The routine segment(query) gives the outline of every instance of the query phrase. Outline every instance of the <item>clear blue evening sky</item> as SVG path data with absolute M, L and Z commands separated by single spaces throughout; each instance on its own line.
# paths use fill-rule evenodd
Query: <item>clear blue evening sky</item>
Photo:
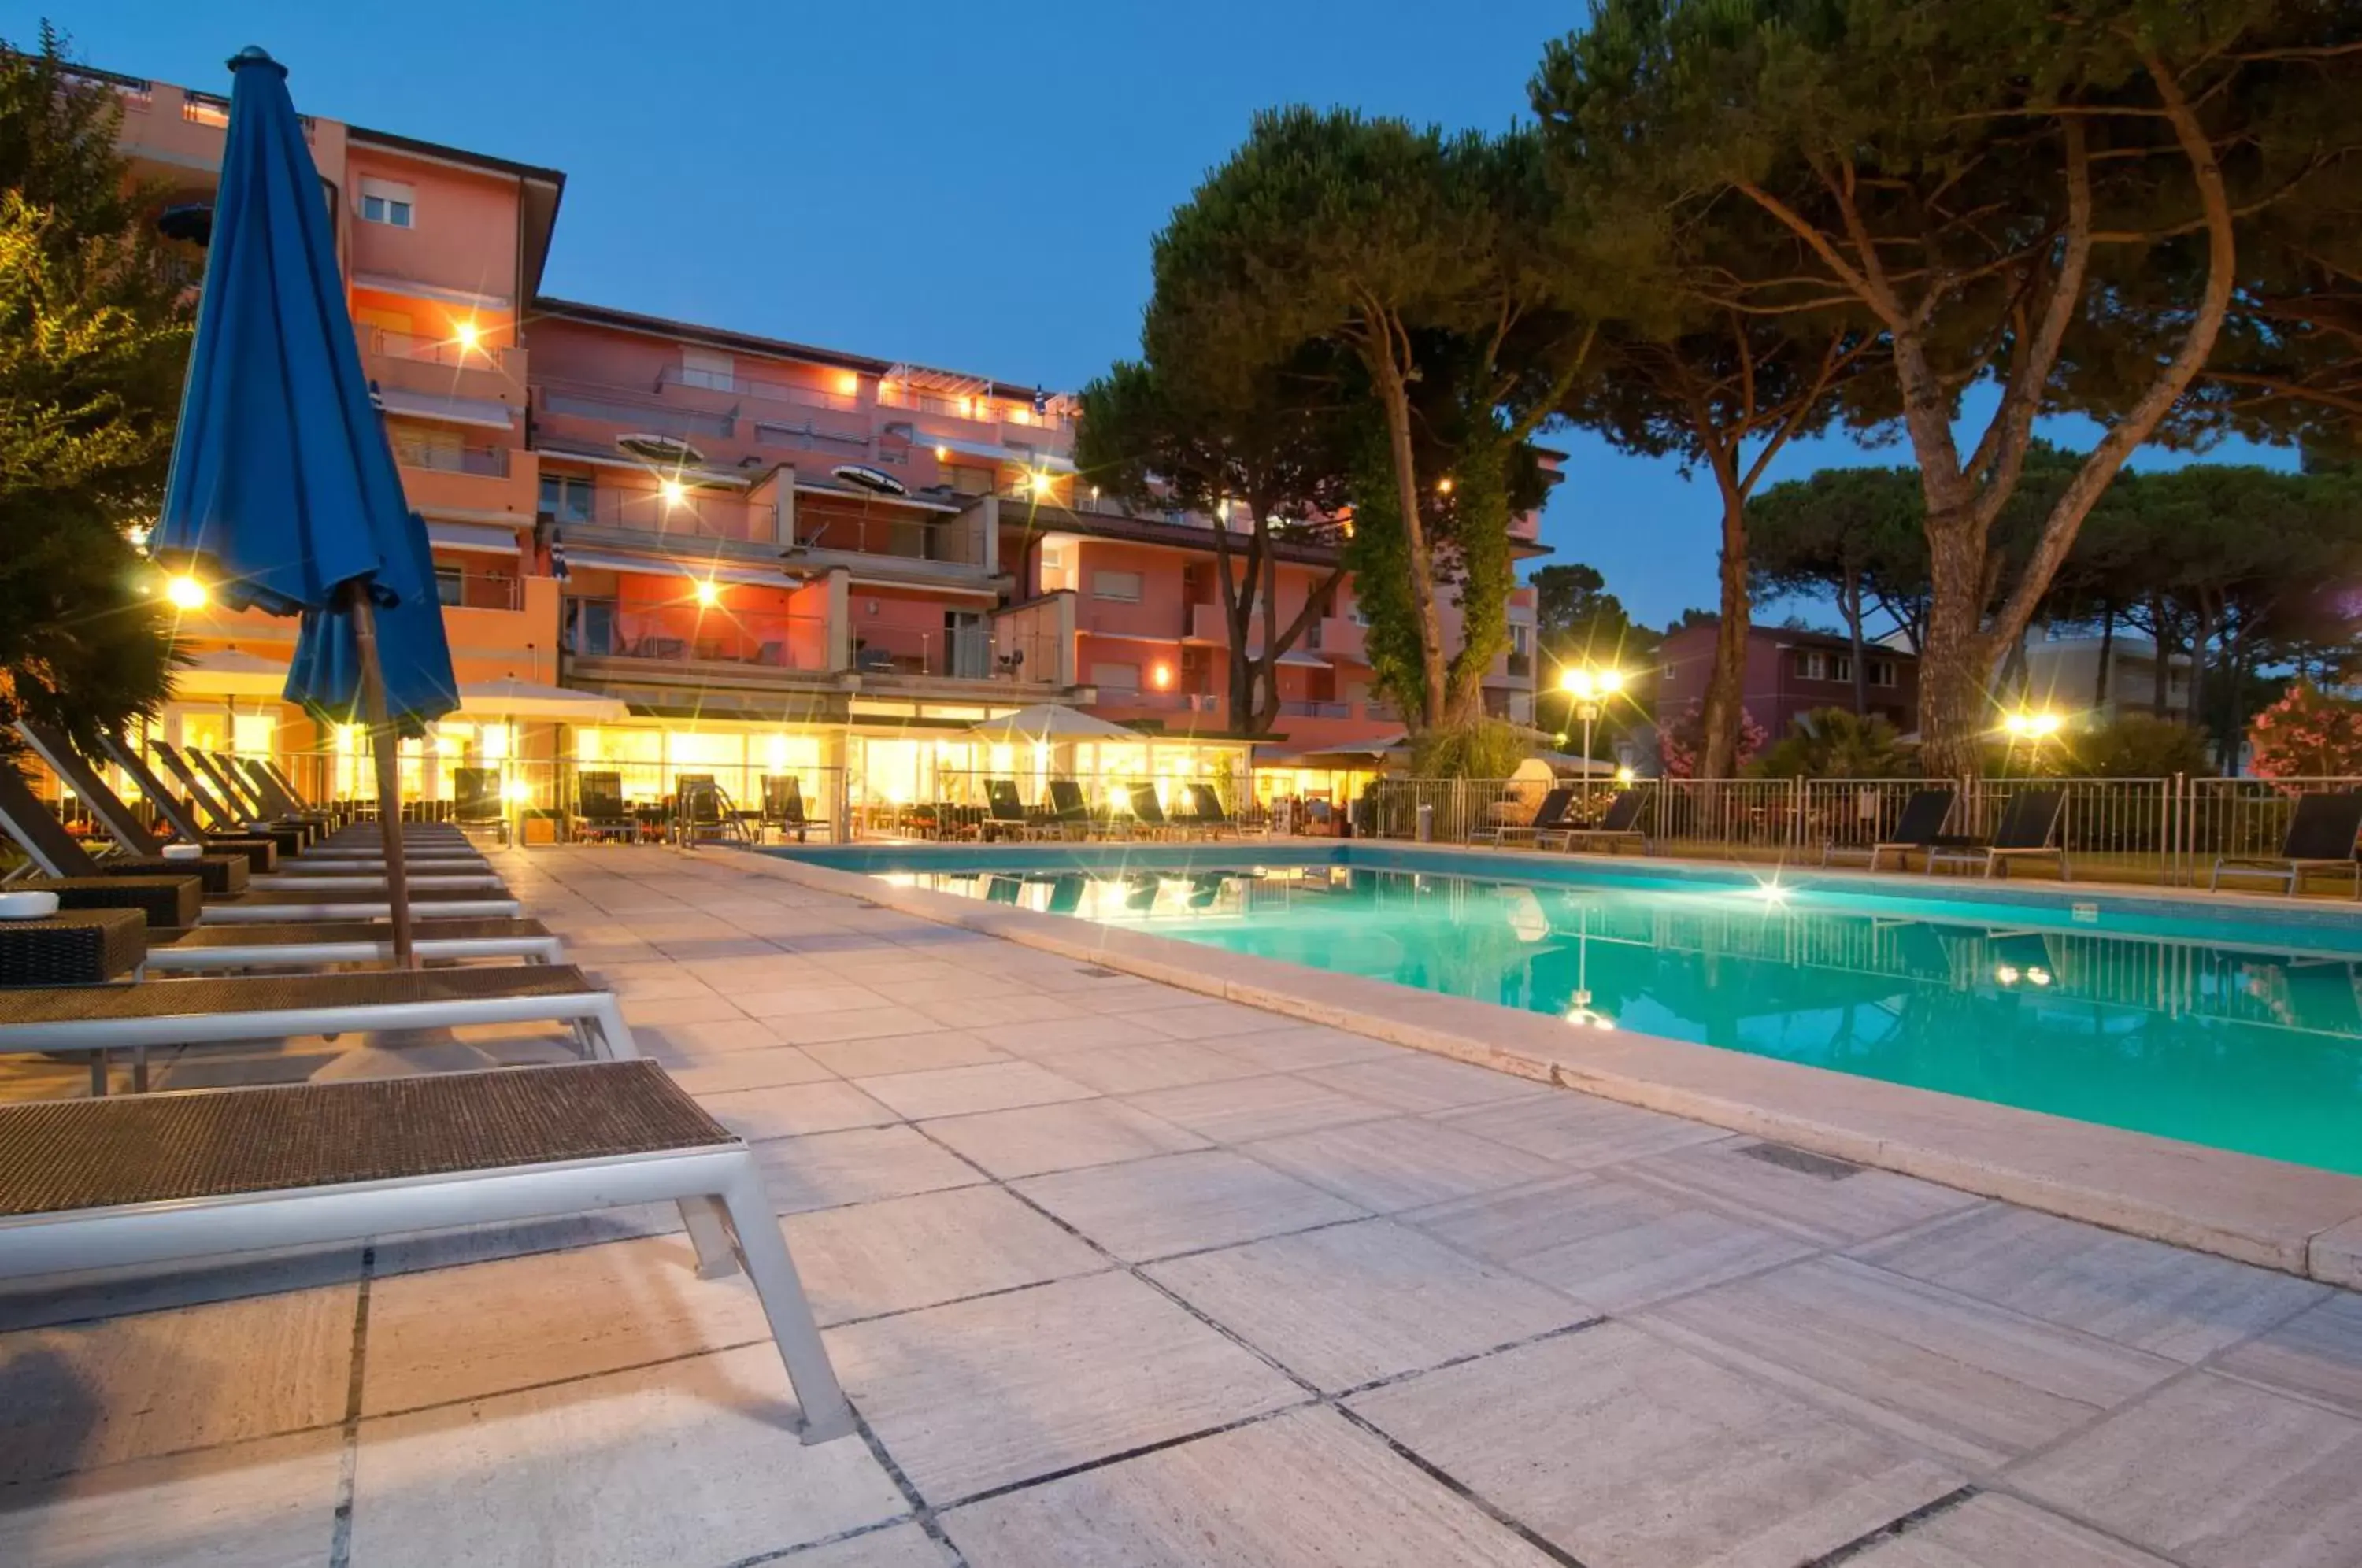
M 228 54 L 259 42 L 287 65 L 299 107 L 355 123 L 564 170 L 568 179 L 545 289 L 560 295 L 1061 389 L 1075 388 L 1135 346 L 1152 234 L 1265 105 L 1297 101 L 1494 129 L 1518 116 L 1544 39 L 1580 22 L 1584 8 L 1568 0 L 1490 0 L 1444 10 L 1429 0 L 1197 0 L 1189 6 L 948 4 L 620 4 L 608 0 L 410 0 L 397 9 L 313 0 L 0 0 L 0 37 L 23 42 L 49 15 L 91 64 L 223 92 Z M 1582 435 L 1562 433 L 1574 458 L 1545 520 L 1558 558 L 1591 561 L 1639 619 L 1661 624 L 1685 605 L 1711 603 L 1716 511 L 1709 486 L 1684 480 L 1674 463 L 1620 457 Z M 1904 460 L 1837 439 L 1783 453 L 1781 478 L 1847 462 Z M 2050 431 L 2058 440 L 2089 443 L 2089 426 Z

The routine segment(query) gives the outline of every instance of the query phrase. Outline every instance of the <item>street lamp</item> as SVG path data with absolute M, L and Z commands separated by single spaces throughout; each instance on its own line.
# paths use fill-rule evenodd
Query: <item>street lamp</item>
M 1563 670 L 1559 683 L 1573 701 L 1575 715 L 1584 725 L 1584 778 L 1589 782 L 1594 726 L 1606 700 L 1621 690 L 1626 680 L 1622 672 L 1614 668 L 1569 668 Z
M 2020 708 L 2005 715 L 2003 727 L 2014 742 L 2022 739 L 2029 748 L 2028 767 L 2030 773 L 2038 767 L 2040 748 L 2044 741 L 2055 735 L 2062 726 L 2059 715 L 2048 710 L 2034 711 Z

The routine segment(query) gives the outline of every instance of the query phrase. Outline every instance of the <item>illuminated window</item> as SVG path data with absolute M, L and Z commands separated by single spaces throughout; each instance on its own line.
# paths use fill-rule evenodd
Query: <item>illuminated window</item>
M 359 182 L 359 215 L 366 221 L 408 229 L 414 226 L 414 191 L 406 184 L 364 177 Z

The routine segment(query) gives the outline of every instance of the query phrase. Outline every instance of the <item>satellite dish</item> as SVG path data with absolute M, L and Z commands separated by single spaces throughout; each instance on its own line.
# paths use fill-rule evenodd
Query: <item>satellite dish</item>
M 844 464 L 831 470 L 833 477 L 852 486 L 878 494 L 897 496 L 908 496 L 908 489 L 901 481 L 877 469 L 859 464 Z
M 691 445 L 676 437 L 656 433 L 633 433 L 616 437 L 617 447 L 627 454 L 654 461 L 678 463 L 704 463 L 704 455 Z

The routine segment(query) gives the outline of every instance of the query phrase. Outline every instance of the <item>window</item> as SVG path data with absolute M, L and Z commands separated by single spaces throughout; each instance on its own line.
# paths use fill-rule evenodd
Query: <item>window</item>
M 1794 671 L 1800 679 L 1815 680 L 1843 681 L 1850 680 L 1852 673 L 1850 657 L 1813 650 L 1799 650 L 1795 657 Z
M 1896 663 L 1891 658 L 1871 657 L 1865 662 L 1870 684 L 1875 687 L 1890 689 L 1895 688 L 1898 684 Z
M 540 477 L 538 510 L 558 523 L 588 523 L 592 520 L 595 481 L 589 477 L 546 473 Z
M 1140 602 L 1142 594 L 1143 580 L 1142 572 L 1098 570 L 1092 574 L 1092 594 L 1094 598 L 1124 602 Z
M 1079 586 L 1075 547 L 1066 544 L 1052 545 L 1044 544 L 1041 555 L 1042 592 L 1046 593 L 1073 590 Z
M 1141 684 L 1141 668 L 1137 663 L 1108 663 L 1093 662 L 1089 668 L 1090 684 L 1114 691 L 1138 691 Z
M 359 212 L 363 220 L 401 228 L 413 228 L 414 217 L 414 192 L 410 185 L 364 177 L 359 181 Z
M 1524 624 L 1511 623 L 1508 628 L 1510 634 L 1509 647 L 1511 652 L 1519 656 L 1527 655 L 1530 650 L 1533 628 Z
M 465 581 L 463 569 L 458 566 L 437 564 L 435 569 L 438 602 L 445 607 L 463 606 L 465 599 Z
M 684 347 L 679 381 L 684 385 L 728 392 L 734 389 L 734 360 L 731 355 Z

